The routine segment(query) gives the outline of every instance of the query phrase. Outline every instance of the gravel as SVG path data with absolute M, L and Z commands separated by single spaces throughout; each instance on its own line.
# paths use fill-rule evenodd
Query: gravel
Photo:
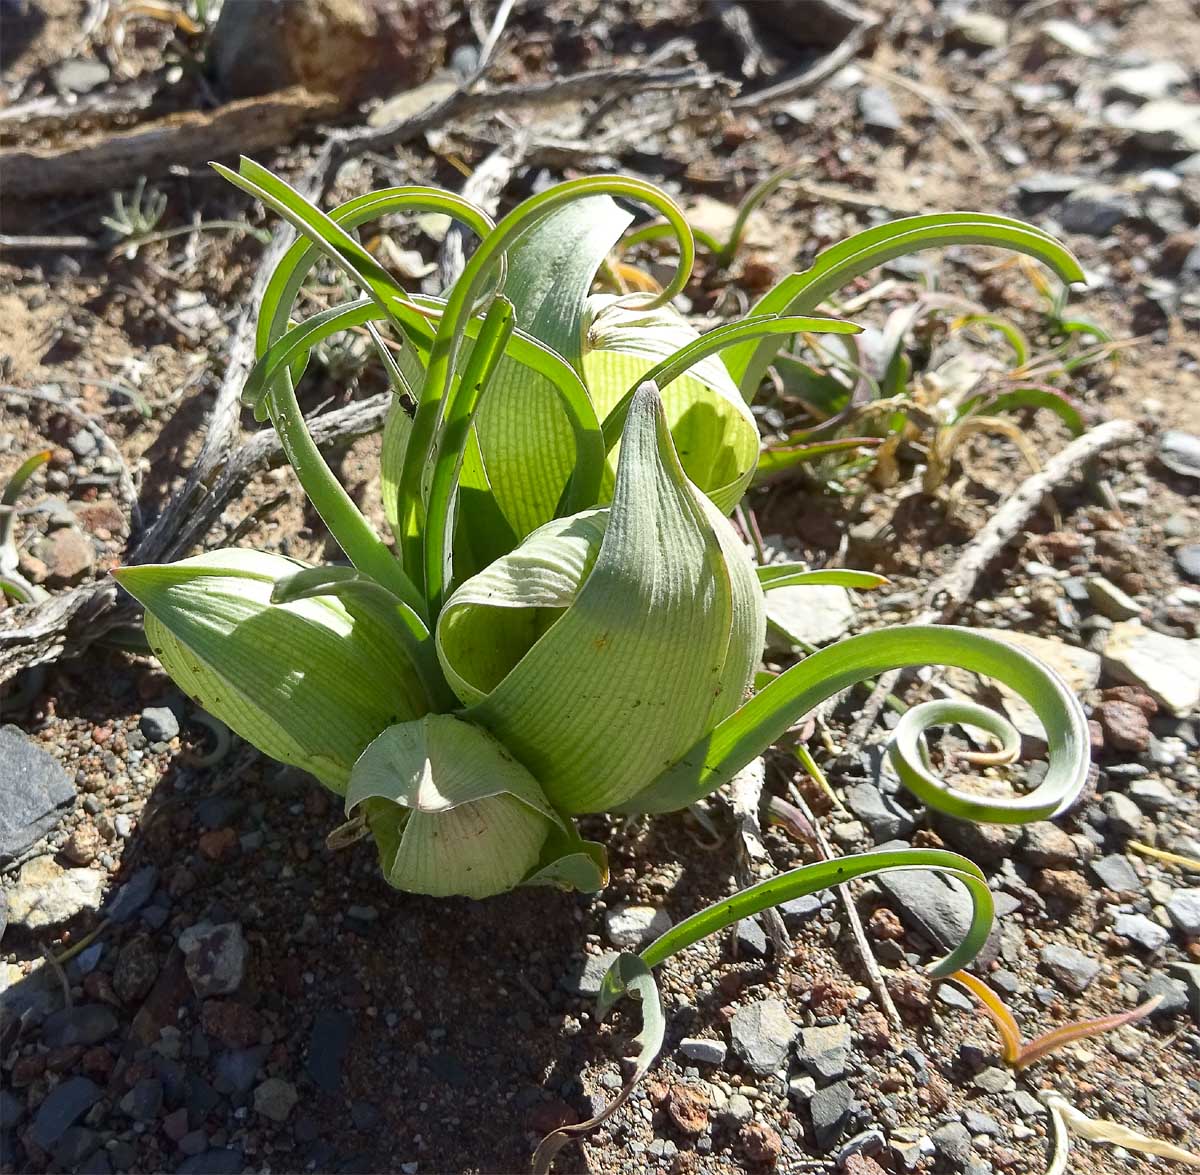
M 790 1017 L 784 1004 L 774 999 L 767 999 L 737 1009 L 730 1023 L 730 1033 L 733 1050 L 754 1073 L 761 1075 L 772 1074 L 786 1063 L 788 1053 L 798 1028 Z

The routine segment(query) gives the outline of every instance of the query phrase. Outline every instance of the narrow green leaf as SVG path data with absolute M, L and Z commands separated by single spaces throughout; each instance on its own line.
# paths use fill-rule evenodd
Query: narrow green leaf
M 680 809 L 713 791 L 764 750 L 813 707 L 848 686 L 891 670 L 933 663 L 957 666 L 998 680 L 1019 693 L 1036 712 L 1046 731 L 1050 765 L 1044 780 L 1030 793 L 1015 797 L 992 797 L 949 787 L 927 768 L 922 751 L 924 730 L 947 721 L 972 723 L 1007 738 L 1012 728 L 998 714 L 974 704 L 927 703 L 908 710 L 897 727 L 890 755 L 903 783 L 928 806 L 959 818 L 999 823 L 1022 823 L 1051 817 L 1070 807 L 1086 783 L 1090 752 L 1087 724 L 1081 705 L 1057 675 L 1021 650 L 973 630 L 936 626 L 912 626 L 881 630 L 852 637 L 813 654 L 783 673 L 701 740 L 648 788 L 624 805 L 624 810 L 654 812 Z
M 803 585 L 838 586 L 851 589 L 869 590 L 884 586 L 889 582 L 886 577 L 874 573 L 848 569 L 830 569 L 810 570 L 802 563 L 778 563 L 758 566 L 755 570 L 764 591 L 785 587 Z
M 1005 412 L 1023 409 L 1046 409 L 1056 414 L 1074 437 L 1080 436 L 1087 429 L 1077 406 L 1067 395 L 1052 388 L 1042 386 L 1018 388 L 1008 392 L 982 393 L 964 402 L 955 414 L 955 422 L 972 415 L 995 415 Z
M 1010 218 L 977 213 L 961 212 L 901 219 L 863 231 L 822 252 L 808 271 L 787 276 L 762 298 L 752 310 L 752 314 L 809 313 L 848 282 L 895 257 L 920 250 L 962 244 L 994 245 L 1011 249 L 1041 260 L 1066 282 L 1084 281 L 1084 274 L 1072 254 L 1046 232 Z M 746 398 L 751 400 L 779 345 L 774 339 L 743 343 L 725 353 L 725 362 Z

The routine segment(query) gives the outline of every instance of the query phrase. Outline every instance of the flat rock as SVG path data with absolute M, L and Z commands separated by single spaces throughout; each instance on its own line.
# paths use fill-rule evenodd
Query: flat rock
M 936 873 L 913 870 L 881 874 L 875 880 L 884 891 L 900 918 L 937 946 L 949 951 L 962 942 L 970 925 L 973 905 L 969 892 L 960 882 Z M 994 928 L 980 955 L 980 961 L 987 963 L 995 959 L 999 948 L 998 931 Z
M 8 916 L 10 924 L 33 930 L 59 925 L 85 911 L 98 909 L 103 891 L 105 874 L 85 868 L 63 869 L 49 855 L 28 860 L 20 869 L 15 887 L 8 892 Z
M 816 1146 L 820 1152 L 825 1153 L 838 1142 L 847 1129 L 855 1102 L 853 1089 L 848 1081 L 840 1081 L 815 1092 L 809 1103 Z
M 91 1046 L 106 1040 L 116 1032 L 119 1026 L 116 1016 L 110 1008 L 102 1004 L 77 1004 L 54 1013 L 46 1019 L 42 1027 L 42 1042 L 51 1049 L 72 1046 Z
M 1129 940 L 1146 951 L 1153 952 L 1161 949 L 1169 940 L 1169 933 L 1165 928 L 1144 915 L 1135 913 L 1123 913 L 1117 915 L 1114 921 L 1113 929 L 1116 934 Z
M 1041 867 L 1053 867 L 1073 863 L 1078 858 L 1078 850 L 1073 840 L 1066 832 L 1050 821 L 1038 821 L 1025 826 L 1020 844 L 1020 854 L 1030 864 Z
M 1099 237 L 1104 237 L 1120 224 L 1138 216 L 1137 203 L 1131 194 L 1107 185 L 1090 184 L 1074 190 L 1065 199 L 1059 213 L 1059 218 L 1063 228 L 1070 232 Z
M 765 999 L 736 1010 L 730 1023 L 730 1032 L 733 1049 L 752 1071 L 761 1076 L 772 1074 L 786 1064 L 788 1053 L 797 1031 L 797 1026 L 790 1018 L 784 1005 L 776 999 Z
M 604 976 L 620 952 L 606 951 L 598 955 L 587 955 L 575 960 L 572 965 L 560 979 L 559 985 L 570 994 L 588 999 L 598 997 Z
M 1187 82 L 1188 74 L 1182 66 L 1173 61 L 1154 61 L 1143 65 L 1124 68 L 1114 71 L 1105 82 L 1105 91 L 1111 97 L 1142 101 L 1147 101 L 1165 98 L 1173 91 Z
M 627 903 L 620 903 L 605 912 L 605 930 L 610 942 L 615 946 L 623 949 L 640 947 L 650 942 L 671 928 L 673 923 L 666 911 L 659 907 Z
M 681 1053 L 690 1060 L 703 1064 L 714 1065 L 723 1065 L 727 1055 L 727 1047 L 723 1041 L 706 1038 L 684 1038 L 680 1043 L 679 1048 Z
M 148 865 L 135 871 L 111 896 L 106 906 L 105 913 L 110 920 L 119 923 L 126 923 L 145 906 L 157 887 L 159 872 L 156 866 Z
M 1166 904 L 1166 911 L 1173 925 L 1186 937 L 1200 937 L 1200 889 L 1176 890 L 1172 897 Z
M 797 585 L 775 589 L 765 594 L 768 623 L 768 643 L 772 648 L 785 649 L 807 645 L 820 646 L 836 640 L 847 633 L 854 623 L 855 615 L 849 590 L 833 585 Z
M 1200 103 L 1186 102 L 1169 97 L 1148 102 L 1136 109 L 1129 109 L 1118 103 L 1106 110 L 1106 117 L 1111 124 L 1130 132 L 1139 143 L 1153 150 L 1171 152 L 1200 151 Z
M 306 1072 L 313 1082 L 326 1093 L 336 1093 L 341 1083 L 341 1066 L 353 1035 L 354 1021 L 350 1014 L 341 1010 L 326 1009 L 318 1013 L 314 1021 L 309 1043 L 306 1065 Z
M 0 867 L 20 856 L 57 825 L 63 814 L 61 809 L 75 800 L 75 789 L 59 762 L 50 754 L 30 741 L 20 729 L 11 725 L 0 726 L 0 794 L 5 798 L 0 807 Z
M 915 820 L 910 812 L 870 783 L 860 783 L 847 788 L 845 801 L 848 808 L 868 829 L 876 843 L 905 837 L 911 834 L 915 828 Z
M 1182 717 L 1200 705 L 1200 639 L 1186 639 L 1164 635 L 1145 627 L 1135 619 L 1115 624 L 1104 648 L 1104 669 L 1116 681 L 1140 686 L 1174 715 Z
M 858 108 L 865 128 L 886 134 L 890 134 L 901 129 L 904 124 L 903 119 L 896 107 L 889 91 L 886 87 L 877 85 L 863 87 L 858 98 Z
M 1145 1002 L 1157 996 L 1161 997 L 1160 1003 L 1150 1015 L 1154 1018 L 1167 1018 L 1188 1012 L 1188 990 L 1184 982 L 1180 979 L 1161 972 L 1153 972 L 1139 992 L 1139 1002 Z
M 1121 854 L 1114 853 L 1090 862 L 1089 869 L 1104 887 L 1117 892 L 1141 891 L 1142 887 L 1141 881 L 1127 857 Z
M 826 1083 L 840 1079 L 846 1075 L 848 1058 L 852 1044 L 849 1026 L 843 1022 L 829 1027 L 810 1027 L 801 1030 L 797 1053 L 801 1065 L 815 1078 Z
M 178 1175 L 241 1175 L 244 1169 L 245 1163 L 243 1152 L 239 1149 L 231 1148 L 212 1148 L 188 1157 L 175 1169 Z
M 102 1096 L 101 1088 L 89 1079 L 81 1076 L 74 1076 L 62 1082 L 49 1092 L 37 1110 L 31 1129 L 32 1140 L 44 1150 L 49 1151 L 57 1144 L 69 1127 L 73 1126 Z
M 1087 989 L 1099 973 L 1101 966 L 1099 961 L 1072 947 L 1052 944 L 1043 948 L 1040 954 L 1041 967 L 1063 988 L 1074 994 L 1080 994 Z

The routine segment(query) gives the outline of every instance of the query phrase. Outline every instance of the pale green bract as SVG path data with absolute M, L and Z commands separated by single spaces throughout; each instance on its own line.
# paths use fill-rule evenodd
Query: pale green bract
M 1088 735 L 1081 704 L 1051 671 L 1016 649 L 975 632 L 935 627 L 871 631 L 814 653 L 752 694 L 765 640 L 764 590 L 812 582 L 868 589 L 880 580 L 864 572 L 756 566 L 728 518 L 753 478 L 760 446 L 749 406 L 776 351 L 795 333 L 853 333 L 854 325 L 819 313 L 839 287 L 901 252 L 950 244 L 1000 244 L 1040 259 L 1068 281 L 1082 277 L 1075 259 L 1045 233 L 1005 218 L 959 212 L 882 224 L 833 247 L 764 296 L 750 317 L 700 334 L 670 306 L 689 280 L 693 235 L 676 204 L 651 184 L 621 176 L 591 176 L 539 192 L 496 222 L 462 198 L 418 185 L 366 194 L 323 214 L 265 169 L 245 159 L 231 179 L 301 233 L 267 284 L 245 402 L 277 429 L 285 455 L 350 566 L 305 567 L 277 554 L 221 550 L 169 565 L 123 568 L 118 581 L 144 604 L 150 645 L 169 673 L 196 701 L 265 753 L 303 768 L 345 798 L 350 831 L 370 831 L 387 881 L 410 892 L 483 898 L 523 884 L 598 890 L 608 881 L 604 845 L 581 838 L 573 818 L 586 813 L 676 811 L 714 792 L 828 696 L 893 668 L 939 661 L 1001 679 L 1029 701 L 1046 728 L 1050 770 L 1029 794 L 999 798 L 948 786 L 933 772 L 924 732 L 947 723 L 975 725 L 1016 746 L 1009 724 L 977 706 L 943 702 L 912 708 L 899 724 L 890 752 L 902 782 L 928 806 L 961 818 L 1019 823 L 1065 812 L 1086 782 Z M 367 330 L 397 395 L 385 429 L 379 479 L 394 543 L 385 542 L 337 480 L 308 432 L 294 388 L 325 338 L 347 330 Z M 639 957 L 619 960 L 604 991 L 605 1005 L 631 987 L 648 1010 L 637 1073 L 651 1064 L 663 1037 L 652 967 L 712 931 L 799 894 L 890 868 L 938 868 L 966 885 L 975 911 L 966 938 L 939 967 L 965 967 L 987 938 L 992 902 L 979 868 L 953 852 L 906 849 L 821 862 L 760 883 L 686 919 Z M 481 238 L 457 282 L 440 297 L 408 293 L 353 235 L 363 223 L 403 212 L 450 214 Z M 636 201 L 661 217 L 643 239 L 674 234 L 679 268 L 658 296 L 594 294 L 595 277 L 631 218 L 614 200 Z M 295 322 L 295 304 L 307 274 L 322 256 L 364 294 Z M 547 1165 L 560 1138 L 538 1152 Z

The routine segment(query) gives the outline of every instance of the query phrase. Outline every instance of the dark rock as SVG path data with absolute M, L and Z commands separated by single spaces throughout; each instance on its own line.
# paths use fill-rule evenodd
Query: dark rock
M 179 722 L 173 710 L 168 705 L 144 708 L 139 721 L 139 730 L 151 743 L 168 742 L 179 735 Z
M 94 1131 L 81 1126 L 70 1126 L 63 1134 L 53 1152 L 54 1160 L 59 1166 L 68 1170 L 74 1170 L 97 1149 L 101 1140 L 99 1135 Z
M 757 918 L 739 920 L 735 929 L 735 950 L 738 958 L 761 959 L 768 957 L 770 944 Z
M 1149 746 L 1151 734 L 1147 715 L 1143 710 L 1127 702 L 1118 700 L 1106 700 L 1097 707 L 1095 715 L 1103 731 L 1106 745 L 1120 751 L 1142 752 Z
M 308 1075 L 319 1088 L 328 1093 L 338 1092 L 342 1078 L 341 1067 L 354 1031 L 354 1022 L 351 1014 L 336 1010 L 322 1010 L 315 1018 L 309 1041 L 308 1053 L 305 1064 Z
M 559 979 L 559 986 L 570 994 L 586 999 L 594 999 L 599 993 L 604 976 L 620 952 L 606 951 L 598 955 L 587 955 L 576 958 L 570 967 Z
M 51 1090 L 37 1110 L 31 1129 L 31 1140 L 44 1151 L 52 1151 L 67 1130 L 81 1118 L 102 1095 L 100 1087 L 85 1077 L 76 1076 L 68 1079 Z
M 730 1024 L 730 1035 L 734 1051 L 753 1072 L 763 1076 L 773 1073 L 785 1065 L 788 1053 L 798 1028 L 788 1015 L 785 1005 L 774 999 L 767 999 L 736 1009 Z
M 1066 198 L 1061 209 L 1059 218 L 1063 228 L 1070 232 L 1101 237 L 1106 235 L 1119 224 L 1138 215 L 1136 201 L 1127 193 L 1104 185 L 1090 184 L 1073 190 Z
M 973 906 L 969 893 L 960 883 L 926 871 L 896 872 L 881 874 L 876 880 L 901 918 L 935 944 L 949 951 L 962 942 L 970 925 Z M 997 957 L 999 946 L 998 930 L 994 927 L 979 957 L 980 962 L 987 964 Z
M 982 824 L 939 816 L 934 825 L 941 836 L 954 847 L 972 859 L 985 864 L 1001 861 L 1011 855 L 1021 835 L 1021 830 L 1018 826 Z
M 163 1105 L 163 1084 L 157 1077 L 146 1077 L 137 1081 L 120 1101 L 121 1111 L 136 1121 L 145 1122 L 153 1121 L 158 1115 Z
M 0 1132 L 5 1132 L 15 1129 L 25 1117 L 26 1110 L 24 1102 L 5 1088 L 0 1093 Z
M 821 1153 L 827 1152 L 842 1137 L 849 1125 L 855 1101 L 853 1091 L 848 1081 L 841 1081 L 816 1091 L 809 1103 L 816 1146 Z
M 1040 954 L 1041 967 L 1063 988 L 1074 994 L 1081 994 L 1092 982 L 1101 970 L 1099 961 L 1072 947 L 1052 944 L 1043 948 Z
M 111 1009 L 101 1004 L 85 1004 L 70 1007 L 55 1013 L 47 1018 L 42 1028 L 42 1042 L 51 1049 L 74 1045 L 87 1046 L 100 1043 L 117 1031 L 118 1021 Z
M 0 726 L 0 793 L 5 798 L 0 807 L 0 867 L 20 856 L 56 825 L 63 814 L 59 809 L 75 800 L 75 788 L 57 760 L 32 742 L 15 725 Z
M 1089 863 L 1089 869 L 1103 886 L 1115 892 L 1141 891 L 1142 884 L 1127 857 L 1122 854 L 1114 853 Z
M 972 1151 L 971 1134 L 965 1126 L 958 1122 L 949 1122 L 935 1130 L 931 1136 L 936 1151 L 942 1159 L 953 1166 L 961 1168 L 970 1159 Z
M 244 1168 L 243 1151 L 232 1148 L 213 1148 L 189 1157 L 176 1168 L 178 1175 L 241 1175 Z
M 1161 1001 L 1151 1014 L 1151 1018 L 1167 1018 L 1188 1012 L 1188 992 L 1186 986 L 1182 980 L 1160 972 L 1153 972 L 1139 992 L 1139 1001 L 1144 1002 L 1161 995 Z
M 110 920 L 119 923 L 126 923 L 147 903 L 157 887 L 159 872 L 155 866 L 149 865 L 137 870 L 116 890 L 105 911 Z
M 853 785 L 846 793 L 846 803 L 852 813 L 867 827 L 876 843 L 906 837 L 912 833 L 915 827 L 915 822 L 911 813 L 869 783 Z
M 806 895 L 783 902 L 779 907 L 780 912 L 784 919 L 785 925 L 790 929 L 814 918 L 822 908 L 832 904 L 833 895 L 826 891 L 821 894 Z

